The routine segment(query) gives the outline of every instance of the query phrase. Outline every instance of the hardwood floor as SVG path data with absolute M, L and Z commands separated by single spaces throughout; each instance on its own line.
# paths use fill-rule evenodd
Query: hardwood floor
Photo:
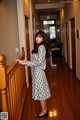
M 56 65 L 56 66 L 51 67 L 50 63 L 50 59 L 48 57 L 47 60 L 47 66 L 46 73 L 48 81 L 51 91 L 51 95 L 52 95 L 50 99 L 48 101 L 49 116 L 46 118 L 40 118 L 42 120 L 80 120 L 80 84 L 79 80 L 77 80 L 70 70 L 67 68 L 63 58 L 53 58 L 53 63 L 57 64 Z M 39 118 L 35 118 L 35 114 L 40 112 L 40 105 L 38 101 L 36 103 L 33 99 L 32 101 L 31 92 L 31 85 L 30 83 L 30 88 L 28 89 L 24 106 L 24 110 L 22 115 L 22 119 L 20 120 L 35 120 L 39 119 Z

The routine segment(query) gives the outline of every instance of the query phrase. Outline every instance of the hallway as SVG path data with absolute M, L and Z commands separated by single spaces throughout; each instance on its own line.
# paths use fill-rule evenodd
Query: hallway
M 41 120 L 80 120 L 80 113 L 79 115 L 80 107 L 80 81 L 75 78 L 75 77 L 72 73 L 66 66 L 65 61 L 64 63 L 64 58 L 54 58 L 53 61 L 58 65 L 55 67 L 56 66 L 52 67 L 51 68 L 50 61 L 50 60 L 51 59 L 47 58 L 47 67 L 46 72 L 49 84 L 51 91 L 52 96 L 51 97 L 48 101 L 48 106 L 49 114 L 48 118 L 41 118 Z M 28 89 L 25 102 L 24 109 L 22 116 L 22 119 L 20 120 L 36 120 L 39 118 L 35 118 L 35 114 L 40 112 L 40 108 L 39 105 L 40 107 L 38 100 L 36 103 L 33 99 L 32 101 L 31 94 L 31 85 L 30 83 L 30 88 Z

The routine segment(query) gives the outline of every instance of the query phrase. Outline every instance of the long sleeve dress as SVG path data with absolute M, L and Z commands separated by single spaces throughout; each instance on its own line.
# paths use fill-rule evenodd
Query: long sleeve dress
M 38 53 L 36 54 L 33 53 L 32 60 L 33 61 L 27 61 L 26 63 L 27 65 L 32 67 L 33 68 L 32 77 L 32 98 L 35 100 L 41 100 L 39 101 L 43 100 L 48 99 L 51 95 L 49 87 L 47 80 L 46 75 L 44 70 L 46 69 L 46 62 L 45 58 L 46 52 L 44 45 L 40 45 L 38 49 Z

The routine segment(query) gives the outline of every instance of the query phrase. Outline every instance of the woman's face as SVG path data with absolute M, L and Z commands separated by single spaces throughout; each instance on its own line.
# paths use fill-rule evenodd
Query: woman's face
M 42 42 L 43 40 L 43 39 L 39 34 L 36 38 L 36 43 L 38 43 L 38 44 Z

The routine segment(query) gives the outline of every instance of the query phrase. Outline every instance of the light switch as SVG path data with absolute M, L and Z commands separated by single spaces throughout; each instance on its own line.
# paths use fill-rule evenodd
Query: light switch
M 17 48 L 14 49 L 16 50 L 14 51 L 19 52 L 19 49 Z

